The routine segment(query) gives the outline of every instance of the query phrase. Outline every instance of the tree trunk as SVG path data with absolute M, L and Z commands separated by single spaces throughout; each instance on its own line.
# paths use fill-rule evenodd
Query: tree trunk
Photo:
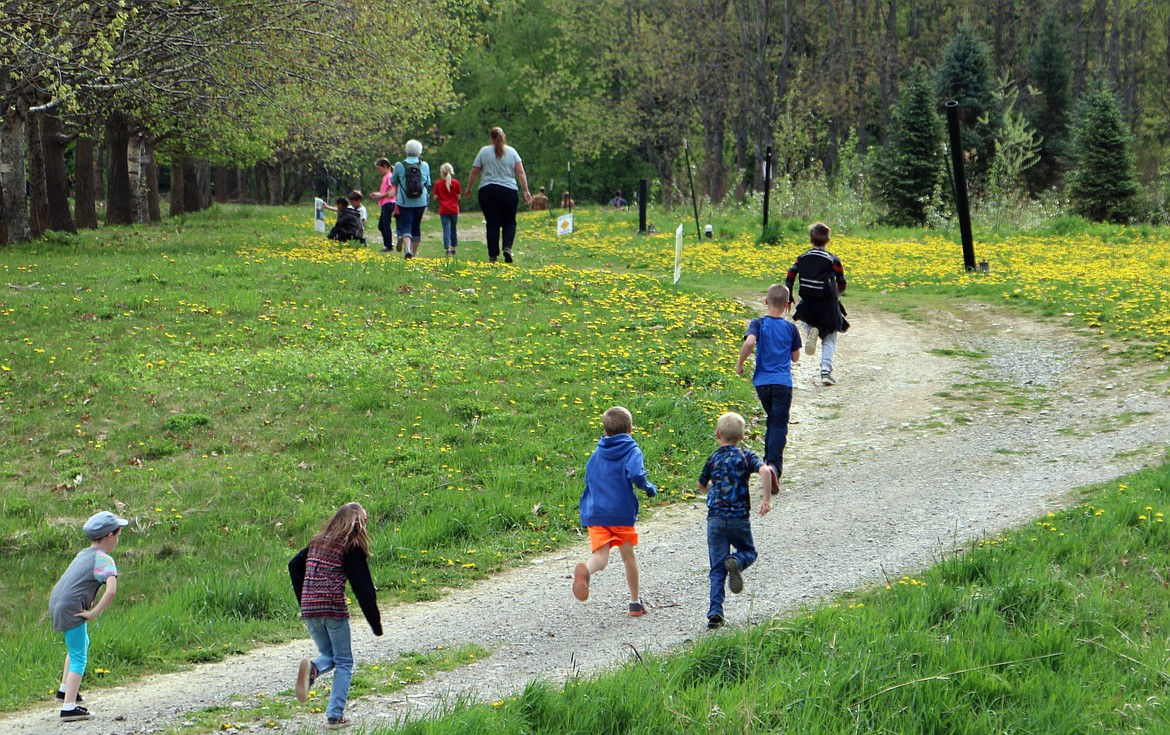
M 192 158 L 184 156 L 183 161 L 183 207 L 186 213 L 195 213 L 201 211 L 200 185 L 199 176 L 200 165 Z
M 229 172 L 225 167 L 220 166 L 213 168 L 213 192 L 215 201 L 220 204 L 226 204 L 229 200 Z
M 146 199 L 147 203 L 146 222 L 161 222 L 160 182 L 159 169 L 155 154 L 155 138 L 148 134 L 144 141 L 144 151 L 142 159 L 145 168 L 146 184 Z
M 48 208 L 48 225 L 50 230 L 63 231 L 73 233 L 77 231 L 69 208 L 70 190 L 64 155 L 66 144 L 66 139 L 62 132 L 60 120 L 53 111 L 41 116 L 43 154 L 45 173 L 46 201 Z
M 244 172 L 239 168 L 233 168 L 231 171 L 229 192 L 228 197 L 230 201 L 240 202 L 244 200 Z
M 106 121 L 106 147 L 109 152 L 109 161 L 106 203 L 106 225 L 128 225 L 134 223 L 133 210 L 127 154 L 131 133 L 125 117 L 119 112 L 115 110 Z
M 186 160 L 185 156 L 175 156 L 170 171 L 170 188 L 169 197 L 171 217 L 182 215 L 187 212 L 185 205 L 186 196 L 185 187 L 185 175 L 184 171 Z
M 84 130 L 77 138 L 75 148 L 75 205 L 76 227 L 87 229 L 98 229 L 98 222 L 96 212 L 96 180 L 94 153 L 94 139 Z
M 46 199 L 47 195 L 45 180 L 44 159 L 40 115 L 34 115 L 28 121 L 25 128 L 27 139 L 26 146 L 29 206 L 29 230 L 32 238 L 40 238 L 49 228 L 49 213 Z
M 130 136 L 126 149 L 127 168 L 131 215 L 134 223 L 143 223 L 146 219 L 146 207 L 143 188 L 142 155 L 142 133 Z
M 202 162 L 198 168 L 198 176 L 199 210 L 202 211 L 209 209 L 212 203 L 211 178 L 211 170 L 209 165 Z
M 269 194 L 268 203 L 275 206 L 283 204 L 283 174 L 281 164 L 274 160 L 266 164 L 266 168 L 268 176 L 268 186 Z
M 27 185 L 24 148 L 26 138 L 25 129 L 27 112 L 18 108 L 14 114 L 10 113 L 0 120 L 0 188 L 4 193 L 4 217 L 7 227 L 7 242 L 21 242 L 30 239 L 28 210 L 25 195 Z

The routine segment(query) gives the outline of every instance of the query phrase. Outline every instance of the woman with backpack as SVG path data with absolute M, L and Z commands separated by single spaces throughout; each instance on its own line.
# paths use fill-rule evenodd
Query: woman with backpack
M 482 148 L 477 155 L 470 172 L 466 194 L 470 195 L 477 177 L 482 173 L 483 177 L 478 190 L 478 200 L 486 221 L 486 232 L 489 260 L 496 263 L 500 252 L 500 239 L 502 231 L 504 259 L 506 263 L 513 263 L 512 251 L 516 230 L 516 213 L 521 191 L 527 204 L 532 202 L 522 161 L 515 149 L 507 145 L 504 130 L 495 126 L 489 133 L 491 144 Z
M 420 159 L 423 148 L 421 142 L 411 139 L 405 145 L 405 160 L 394 165 L 391 183 L 398 188 L 398 206 L 399 212 L 398 227 L 399 249 L 404 251 L 404 258 L 410 259 L 418 254 L 421 238 L 421 220 L 429 200 L 428 191 L 432 183 L 430 173 L 429 164 Z

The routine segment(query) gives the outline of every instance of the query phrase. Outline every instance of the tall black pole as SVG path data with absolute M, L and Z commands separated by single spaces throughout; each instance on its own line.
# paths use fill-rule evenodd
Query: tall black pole
M 697 202 L 691 169 L 691 164 L 689 156 L 689 143 L 684 138 L 684 150 L 687 170 L 690 186 L 696 226 L 697 239 L 702 239 L 702 233 L 699 221 Z
M 567 191 L 569 194 L 569 212 L 572 213 L 573 207 L 573 200 L 571 184 L 571 162 L 567 162 Z
M 638 199 L 639 223 L 639 233 L 646 233 L 647 229 L 647 207 L 648 185 L 647 179 L 643 178 L 639 180 Z
M 955 201 L 959 219 L 963 251 L 964 266 L 967 271 L 974 271 L 976 267 L 967 188 L 965 174 L 959 120 L 959 102 L 952 100 L 945 103 L 947 114 L 954 179 Z
M 769 215 L 772 162 L 772 145 L 767 145 L 766 152 L 764 178 L 763 220 L 763 227 L 768 226 Z

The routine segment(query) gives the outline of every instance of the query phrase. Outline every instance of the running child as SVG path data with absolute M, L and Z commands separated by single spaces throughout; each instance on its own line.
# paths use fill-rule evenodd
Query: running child
M 805 323 L 805 352 L 810 355 L 815 354 L 818 337 L 822 344 L 821 369 L 821 383 L 827 387 L 837 383 L 832 373 L 837 334 L 846 332 L 849 327 L 844 306 L 840 303 L 839 295 L 845 291 L 847 285 L 841 260 L 827 250 L 831 232 L 827 225 L 817 222 L 810 226 L 810 240 L 813 247 L 797 258 L 787 273 L 786 284 L 791 294 L 796 278 L 800 279 L 799 293 L 801 300 L 793 315 L 793 320 Z
M 572 588 L 574 596 L 581 601 L 588 600 L 591 576 L 606 568 L 613 547 L 617 547 L 624 565 L 630 594 L 628 610 L 630 616 L 643 616 L 647 609 L 639 594 L 639 572 L 634 550 L 638 537 L 635 526 L 639 504 L 633 489 L 635 485 L 645 491 L 648 497 L 655 497 L 658 488 L 647 480 L 642 452 L 631 435 L 633 427 L 631 412 L 617 405 L 607 410 L 603 416 L 604 434 L 586 465 L 585 488 L 579 506 L 581 524 L 589 530 L 591 555 L 586 562 L 576 564 Z
M 770 493 L 766 490 L 776 481 L 772 469 L 753 452 L 737 446 L 745 434 L 745 421 L 738 413 L 728 412 L 718 418 L 715 437 L 720 447 L 708 458 L 698 481 L 699 490 L 707 492 L 707 540 L 710 568 L 710 595 L 707 627 L 714 630 L 725 623 L 724 613 L 725 585 L 734 595 L 743 591 L 742 573 L 758 559 L 751 531 L 751 500 L 748 480 L 751 474 L 759 474 L 762 489 L 759 514 L 762 518 L 771 510 Z
M 61 683 L 56 696 L 62 703 L 59 718 L 60 722 L 67 722 L 92 719 L 93 714 L 80 704 L 79 688 L 87 666 L 89 642 L 87 623 L 96 619 L 113 603 L 117 590 L 117 571 L 115 563 L 110 554 L 119 543 L 121 530 L 129 522 L 108 511 L 102 511 L 91 516 L 83 526 L 83 532 L 91 542 L 90 546 L 79 552 L 53 588 L 49 601 L 49 610 L 55 631 L 63 634 L 67 649 Z M 106 589 L 94 605 L 97 592 L 104 585 Z
M 312 660 L 305 658 L 300 661 L 294 694 L 303 703 L 317 677 L 334 670 L 330 697 L 326 709 L 326 726 L 329 730 L 350 725 L 344 716 L 354 665 L 351 643 L 350 617 L 345 590 L 347 580 L 374 635 L 381 636 L 383 632 L 375 590 L 368 566 L 369 540 L 366 511 L 359 503 L 351 502 L 341 507 L 318 534 L 287 564 L 303 620 L 321 655 Z

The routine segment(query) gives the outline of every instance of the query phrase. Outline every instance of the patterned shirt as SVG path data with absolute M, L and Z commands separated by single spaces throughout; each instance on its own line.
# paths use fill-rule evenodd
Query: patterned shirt
M 748 483 L 750 475 L 758 472 L 764 463 L 752 450 L 745 450 L 733 445 L 727 445 L 721 447 L 710 456 L 703 469 L 699 479 L 700 484 L 707 486 L 707 495 L 708 517 L 745 518 L 751 514 L 751 501 Z
M 79 552 L 55 586 L 50 596 L 49 607 L 55 631 L 62 632 L 84 624 L 86 620 L 77 616 L 78 612 L 90 609 L 100 587 L 110 578 L 118 575 L 114 559 L 94 545 Z
M 341 548 L 335 545 L 323 546 L 314 544 L 309 548 L 301 600 L 301 618 L 320 617 L 345 619 L 350 617 L 345 591 L 347 578 L 343 565 L 343 553 Z

